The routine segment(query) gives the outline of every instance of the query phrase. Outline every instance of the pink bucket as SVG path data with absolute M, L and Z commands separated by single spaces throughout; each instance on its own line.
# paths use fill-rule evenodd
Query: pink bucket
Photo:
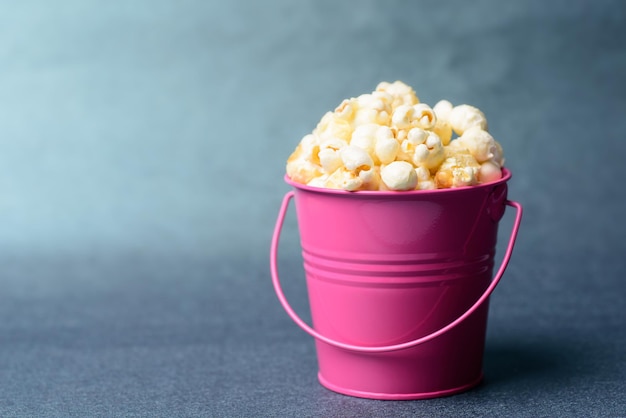
M 507 182 L 512 174 L 504 169 L 503 177 L 495 182 L 471 187 L 411 192 L 350 192 L 309 187 L 286 180 L 294 189 L 286 194 L 279 212 L 271 246 L 270 262 L 273 283 L 280 302 L 290 317 L 316 341 L 320 383 L 328 389 L 347 395 L 376 399 L 422 399 L 449 395 L 467 390 L 481 382 L 489 297 L 501 278 L 510 259 L 522 216 L 522 208 L 519 203 L 507 200 Z M 291 198 L 295 200 L 313 327 L 306 324 L 289 305 L 281 288 L 277 267 L 278 242 L 286 212 Z M 512 231 L 501 265 L 492 279 L 498 224 L 507 205 L 517 209 Z

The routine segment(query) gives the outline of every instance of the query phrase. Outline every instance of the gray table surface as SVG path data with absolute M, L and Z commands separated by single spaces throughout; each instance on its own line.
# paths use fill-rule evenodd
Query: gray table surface
M 408 416 L 626 416 L 626 316 L 624 310 L 626 266 L 626 201 L 623 180 L 626 149 L 626 6 L 620 1 L 431 2 L 232 1 L 49 2 L 0 2 L 0 416 L 321 416 L 325 417 Z M 317 384 L 314 342 L 288 319 L 275 297 L 269 277 L 269 240 L 280 202 L 288 187 L 283 181 L 284 162 L 301 137 L 344 98 L 371 91 L 379 81 L 398 79 L 415 87 L 422 101 L 432 104 L 442 98 L 478 106 L 487 114 L 492 134 L 502 143 L 512 177 L 509 196 L 525 205 L 525 217 L 511 264 L 492 298 L 485 356 L 485 383 L 474 390 L 448 398 L 401 402 L 358 399 L 333 393 Z M 281 244 L 280 270 L 291 302 L 306 317 L 307 307 L 295 216 L 289 215 Z M 503 221 L 502 240 L 513 219 L 509 211 Z

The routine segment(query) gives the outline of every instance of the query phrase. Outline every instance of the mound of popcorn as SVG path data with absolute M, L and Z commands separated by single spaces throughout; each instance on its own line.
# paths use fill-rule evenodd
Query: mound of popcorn
M 455 106 L 447 100 L 441 100 L 432 107 L 420 102 L 413 88 L 400 81 L 381 82 L 372 93 L 344 100 L 335 110 L 324 115 L 312 133 L 305 135 L 287 161 L 286 169 L 288 177 L 295 182 L 316 187 L 348 190 L 393 191 L 423 190 L 460 187 L 490 182 L 501 178 L 504 161 L 502 147 L 489 133 L 485 115 L 478 108 L 465 104 Z

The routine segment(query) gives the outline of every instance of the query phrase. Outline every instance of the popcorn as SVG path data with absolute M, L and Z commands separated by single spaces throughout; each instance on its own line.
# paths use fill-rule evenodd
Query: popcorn
M 445 99 L 438 102 L 437 102 L 433 108 L 433 110 L 435 113 L 438 119 L 448 120 L 453 107 L 452 103 Z
M 386 82 L 380 82 L 376 88 L 376 92 L 386 93 L 391 99 L 390 105 L 395 108 L 401 105 L 413 105 L 419 103 L 419 100 L 415 92 L 411 87 L 400 81 L 396 81 L 392 83 Z
M 465 151 L 470 153 L 481 166 L 479 177 L 479 182 L 484 183 L 496 180 L 501 177 L 501 168 L 504 164 L 504 160 L 501 145 L 487 132 L 477 127 L 471 127 L 464 134 L 448 146 L 448 150 Z
M 358 174 L 352 171 L 348 170 L 344 167 L 340 167 L 328 177 L 324 184 L 324 187 L 337 189 L 341 189 L 349 191 L 355 191 L 361 188 L 363 181 Z
M 319 148 L 318 157 L 319 163 L 325 173 L 332 173 L 342 165 L 342 161 L 340 153 L 341 150 L 348 145 L 348 142 L 338 138 L 330 138 L 320 144 Z
M 419 128 L 413 128 L 408 132 L 407 137 L 401 144 L 402 155 L 403 159 L 407 158 L 416 166 L 423 166 L 431 170 L 435 169 L 440 165 L 444 158 L 444 149 L 440 139 L 434 132 L 426 131 Z
M 456 106 L 446 100 L 441 100 L 432 107 L 420 102 L 414 90 L 400 81 L 379 83 L 375 91 L 342 101 L 334 111 L 325 113 L 312 133 L 304 137 L 287 160 L 286 172 L 293 181 L 316 187 L 341 189 L 349 191 L 368 190 L 385 190 L 400 191 L 471 186 L 501 179 L 504 160 L 502 147 L 487 130 L 487 118 L 478 108 L 464 104 Z
M 353 129 L 349 119 L 345 119 L 345 115 L 338 114 L 335 112 L 327 112 L 323 117 L 313 132 L 313 134 L 320 138 L 322 140 L 337 138 L 349 141 L 351 137 Z M 354 112 L 350 111 L 351 115 Z
M 338 118 L 343 119 L 349 122 L 354 116 L 355 110 L 355 106 L 354 99 L 344 99 L 340 105 L 336 108 L 334 113 Z
M 294 160 L 288 161 L 286 169 L 288 177 L 296 182 L 304 184 L 308 183 L 315 178 L 323 174 L 321 167 L 318 166 L 309 161 L 302 159 L 296 159 Z
M 309 134 L 302 138 L 301 142 L 288 159 L 286 168 L 287 174 L 294 181 L 305 184 L 314 178 L 322 174 L 322 168 L 319 164 L 319 160 L 317 155 L 319 148 L 319 141 L 316 136 Z
M 365 150 L 373 159 L 375 156 L 375 148 L 377 140 L 376 133 L 381 126 L 377 124 L 369 123 L 356 127 L 352 135 L 350 143 L 351 145 L 356 146 Z
M 338 188 L 350 191 L 360 190 L 377 190 L 380 182 L 380 177 L 377 170 L 373 165 L 373 161 L 367 152 L 361 148 L 353 145 L 348 145 L 340 150 L 340 156 L 343 164 L 327 177 L 324 183 L 325 187 L 334 188 Z
M 444 160 L 435 175 L 435 181 L 437 188 L 447 188 L 477 185 L 480 166 L 469 152 L 454 152 Z
M 411 127 L 413 120 L 414 109 L 412 105 L 399 105 L 394 111 L 392 115 L 392 125 L 399 129 L 406 129 Z
M 369 170 L 373 167 L 373 163 L 372 159 L 368 153 L 364 150 L 354 145 L 351 145 L 341 149 L 341 159 L 345 168 L 350 171 L 354 172 L 357 174 L 361 171 L 365 171 Z
M 326 184 L 327 181 L 330 176 L 327 174 L 323 174 L 321 175 L 313 178 L 308 182 L 306 183 L 308 186 L 324 188 L 327 187 Z
M 491 161 L 488 161 L 481 164 L 480 169 L 478 175 L 479 182 L 486 183 L 500 179 L 502 175 L 500 166 L 495 163 Z
M 504 153 L 503 154 L 503 149 L 500 143 L 496 141 L 495 144 L 496 148 L 493 159 L 493 162 L 497 164 L 501 167 L 503 167 L 505 162 Z
M 462 136 L 457 139 L 457 141 L 465 146 L 478 162 L 481 163 L 495 158 L 499 161 L 500 156 L 494 139 L 489 133 L 477 126 L 473 126 L 465 131 Z
M 416 171 L 410 163 L 403 161 L 395 161 L 381 168 L 381 178 L 387 188 L 391 190 L 411 190 L 415 189 L 418 180 Z
M 431 129 L 435 127 L 436 121 L 436 116 L 433 110 L 427 105 L 423 103 L 420 103 L 413 106 L 414 120 L 414 124 L 418 127 L 425 129 Z
M 436 123 L 432 130 L 439 137 L 441 142 L 444 146 L 449 144 L 452 138 L 453 131 L 451 126 L 446 120 L 437 118 Z
M 373 167 L 369 170 L 363 170 L 359 172 L 359 177 L 362 181 L 361 190 L 380 190 L 382 182 L 380 172 L 380 167 Z
M 477 126 L 486 131 L 488 130 L 487 121 L 485 115 L 478 108 L 465 104 L 463 105 L 455 106 L 450 112 L 448 120 L 455 133 L 462 135 L 468 129 L 472 127 Z
M 426 167 L 420 166 L 415 169 L 417 177 L 417 185 L 416 189 L 423 190 L 427 190 L 436 189 L 436 185 L 433 179 L 429 170 Z
M 388 102 L 388 98 L 380 95 L 370 94 L 365 94 L 360 96 L 356 99 L 357 109 L 354 119 L 354 125 L 356 126 L 367 123 L 374 123 L 380 125 L 387 125 L 389 122 L 391 106 Z
M 453 129 L 448 120 L 450 113 L 453 109 L 453 105 L 449 101 L 445 100 L 441 100 L 433 107 L 436 117 L 436 123 L 433 131 L 440 137 L 441 141 L 444 146 L 449 144 L 452 138 Z
M 394 136 L 390 128 L 382 125 L 376 132 L 376 140 L 374 149 L 375 155 L 381 164 L 388 164 L 394 161 L 400 149 L 400 145 Z
M 416 127 L 427 129 L 432 129 L 436 123 L 436 117 L 434 112 L 428 105 L 421 103 L 414 105 L 402 105 L 397 107 L 392 114 L 391 122 L 394 127 L 401 130 Z

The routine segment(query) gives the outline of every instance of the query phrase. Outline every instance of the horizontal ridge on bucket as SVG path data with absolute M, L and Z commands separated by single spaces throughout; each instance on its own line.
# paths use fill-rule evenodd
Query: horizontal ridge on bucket
M 469 276 L 492 271 L 494 251 L 490 251 L 486 254 L 461 257 L 452 257 L 448 255 L 439 258 L 432 254 L 427 257 L 412 257 L 408 255 L 401 258 L 383 259 L 365 261 L 365 259 L 344 258 L 337 254 L 331 257 L 326 256 L 303 249 L 302 253 L 305 272 L 316 275 L 318 279 L 337 280 L 370 280 L 366 277 L 383 277 L 386 281 L 395 278 L 407 277 L 420 278 L 423 282 L 434 281 L 441 281 L 443 276 L 447 280 L 458 279 Z M 351 279 L 350 276 L 356 276 Z

